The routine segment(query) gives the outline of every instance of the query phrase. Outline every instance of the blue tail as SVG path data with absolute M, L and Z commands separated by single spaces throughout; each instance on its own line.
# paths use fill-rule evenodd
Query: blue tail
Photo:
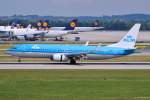
M 42 29 L 46 30 L 50 29 L 48 28 L 49 24 L 48 26 L 48 20 L 44 20 L 46 21 L 43 21 L 42 25 Z
M 69 22 L 69 23 L 65 28 L 64 30 L 74 30 L 77 25 L 77 19 L 73 19 L 73 20 Z
M 38 28 L 36 29 L 40 30 L 42 29 L 42 21 L 38 21 L 37 23 L 34 23 L 34 28 Z
M 38 22 L 34 24 L 34 27 L 38 29 L 38 30 L 45 29 L 43 30 L 48 30 L 48 21 L 46 20 L 44 21 L 38 21 Z

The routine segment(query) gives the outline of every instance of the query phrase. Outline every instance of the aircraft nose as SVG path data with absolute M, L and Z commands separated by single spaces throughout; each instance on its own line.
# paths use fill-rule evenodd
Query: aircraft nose
M 5 54 L 9 54 L 10 56 L 11 52 L 12 51 L 7 50 L 6 49 Z
M 6 50 L 5 49 L 5 53 L 9 55 L 12 55 L 13 54 L 13 50 L 11 48 Z

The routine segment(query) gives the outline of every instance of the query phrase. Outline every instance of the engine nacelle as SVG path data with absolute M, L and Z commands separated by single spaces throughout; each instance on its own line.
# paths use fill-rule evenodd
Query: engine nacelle
M 53 55 L 51 60 L 56 61 L 62 61 L 60 62 L 68 61 L 68 57 L 62 54 L 55 54 Z
M 15 36 L 17 39 L 22 40 L 24 39 L 24 36 Z
M 34 37 L 34 35 L 25 35 L 25 38 L 28 39 L 33 39 Z

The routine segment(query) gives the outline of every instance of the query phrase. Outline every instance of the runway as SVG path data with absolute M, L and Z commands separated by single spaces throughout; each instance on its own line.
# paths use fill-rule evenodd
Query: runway
M 119 70 L 126 69 L 124 70 L 131 69 L 150 69 L 150 62 L 145 63 L 141 62 L 137 63 L 133 62 L 127 63 L 129 62 L 124 62 L 107 63 L 109 62 L 100 63 L 96 62 L 98 63 L 79 63 L 76 65 L 71 65 L 67 63 L 0 63 L 0 69 L 107 69 L 105 70 L 115 69 Z

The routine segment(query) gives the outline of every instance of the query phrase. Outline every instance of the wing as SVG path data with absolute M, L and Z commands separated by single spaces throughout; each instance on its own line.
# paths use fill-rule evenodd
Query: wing
M 88 54 L 96 52 L 99 46 L 99 44 L 97 47 L 92 50 L 83 52 L 72 53 L 68 53 L 70 52 L 63 54 L 70 58 L 73 57 L 77 57 L 81 58 L 86 56 Z M 86 46 L 86 45 L 85 44 L 85 46 Z
M 69 58 L 82 58 L 86 56 L 89 52 L 81 52 L 77 53 L 67 53 L 63 54 L 65 55 Z

